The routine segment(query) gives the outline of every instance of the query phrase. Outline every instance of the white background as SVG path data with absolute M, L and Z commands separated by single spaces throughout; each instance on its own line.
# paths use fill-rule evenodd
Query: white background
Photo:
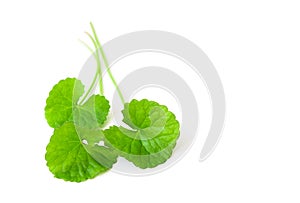
M 165 0 L 137 1 L 73 1 L 12 1 L 0 2 L 0 68 L 1 98 L 0 102 L 1 136 L 0 156 L 1 160 L 0 175 L 1 192 L 0 202 L 89 202 L 93 201 L 106 202 L 247 202 L 299 202 L 300 164 L 299 116 L 300 112 L 299 79 L 300 55 L 300 8 L 299 1 L 285 0 L 251 0 L 170 1 Z M 226 91 L 227 109 L 226 126 L 221 140 L 213 155 L 203 163 L 198 162 L 201 145 L 199 138 L 191 150 L 181 162 L 165 172 L 145 177 L 131 177 L 110 173 L 79 184 L 66 182 L 53 178 L 45 164 L 44 157 L 45 149 L 52 131 L 44 120 L 43 110 L 48 93 L 54 83 L 68 76 L 76 76 L 89 54 L 76 40 L 84 37 L 83 32 L 89 29 L 88 24 L 92 19 L 103 43 L 118 36 L 129 32 L 148 29 L 165 30 L 179 34 L 191 40 L 203 49 L 213 62 L 219 73 Z

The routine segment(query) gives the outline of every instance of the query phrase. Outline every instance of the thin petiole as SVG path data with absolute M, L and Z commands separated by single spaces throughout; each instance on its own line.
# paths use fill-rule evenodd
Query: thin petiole
M 79 39 L 78 41 L 84 45 L 91 53 L 95 56 L 94 50 L 86 43 Z
M 97 80 L 97 78 L 99 75 L 99 71 L 97 68 L 97 71 L 89 88 L 83 97 L 84 98 L 80 101 L 79 105 L 82 105 L 84 101 L 85 101 L 87 97 L 90 93 L 95 85 Z M 80 42 L 92 53 L 96 60 L 97 55 L 96 57 L 96 54 L 94 52 L 94 51 L 91 47 L 81 40 L 78 41 Z
M 99 41 L 94 27 L 91 21 L 90 24 L 95 40 L 97 44 L 97 46 L 99 49 L 104 62 L 106 68 L 110 78 L 112 81 L 116 89 L 121 100 L 124 105 L 125 103 L 125 101 L 123 96 L 110 70 L 110 68 L 105 54 L 101 45 Z
M 100 58 L 98 50 L 98 47 L 96 41 L 93 39 L 92 34 L 91 36 L 88 32 L 84 32 L 86 33 L 93 43 L 96 50 L 95 52 L 96 54 L 97 69 L 99 73 L 99 82 L 100 94 L 103 95 L 104 95 L 103 82 L 102 72 L 101 67 Z

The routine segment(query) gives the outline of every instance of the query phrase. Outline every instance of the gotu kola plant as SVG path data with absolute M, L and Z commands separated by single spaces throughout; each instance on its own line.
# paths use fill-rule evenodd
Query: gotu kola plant
M 123 157 L 138 167 L 143 169 L 155 167 L 167 161 L 170 157 L 175 146 L 180 133 L 180 126 L 175 116 L 167 107 L 156 102 L 143 99 L 139 101 L 135 99 L 126 103 L 122 94 L 112 74 L 106 57 L 103 49 L 98 39 L 96 32 L 91 22 L 92 35 L 86 32 L 87 35 L 93 43 L 94 49 L 82 42 L 92 53 L 97 63 L 97 70 L 89 88 L 85 92 L 85 87 L 81 81 L 75 78 L 67 78 L 58 82 L 51 90 L 46 101 L 45 116 L 48 123 L 54 130 L 46 149 L 46 153 L 45 158 L 50 171 L 58 178 L 74 182 L 81 182 L 95 177 L 106 172 L 113 167 L 119 156 Z M 125 128 L 121 126 L 107 126 L 107 119 L 110 109 L 109 101 L 105 98 L 104 93 L 102 73 L 101 60 L 103 60 L 106 70 L 116 89 L 120 98 L 124 105 L 123 113 L 123 122 L 129 126 L 129 128 Z M 99 93 L 90 96 L 92 89 L 99 84 Z

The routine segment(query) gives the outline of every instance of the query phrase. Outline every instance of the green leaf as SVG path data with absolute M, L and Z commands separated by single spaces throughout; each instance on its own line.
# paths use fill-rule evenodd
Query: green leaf
M 106 100 L 104 96 L 96 95 L 91 96 L 83 105 L 77 105 L 79 98 L 84 94 L 84 87 L 80 80 L 73 78 L 68 78 L 64 80 L 62 80 L 57 84 L 56 84 L 50 92 L 46 102 L 45 112 L 45 116 L 49 125 L 54 128 L 57 128 L 63 125 L 65 122 L 72 121 L 77 125 L 81 127 L 92 128 L 96 128 L 103 124 L 106 120 L 109 110 L 110 106 L 108 100 Z
M 46 119 L 50 127 L 57 128 L 63 124 L 68 121 L 72 121 L 73 119 L 72 114 L 73 108 L 77 103 L 84 91 L 84 87 L 82 83 L 78 80 L 74 78 L 68 78 L 61 81 L 53 87 L 49 94 L 49 96 L 46 101 L 45 114 Z
M 73 123 L 69 122 L 65 122 L 60 128 L 55 129 L 54 134 L 53 134 L 47 147 L 47 151 L 45 157 L 47 161 L 47 165 L 56 178 L 64 179 L 65 181 L 80 182 L 96 177 L 98 175 L 103 173 L 110 169 L 115 162 L 117 157 L 111 150 L 104 146 L 99 146 L 92 142 L 88 144 L 84 144 L 77 133 L 78 132 Z M 95 132 L 88 131 L 84 130 L 86 131 L 81 131 L 82 136 L 87 138 L 87 140 L 93 140 L 94 142 L 99 139 L 104 136 Z M 89 154 L 87 151 L 93 151 L 97 152 L 98 159 L 105 159 L 106 163 L 105 166 L 101 164 L 101 160 L 95 160 L 94 156 Z
M 104 132 L 107 144 L 115 148 L 121 156 L 132 162 L 137 166 L 141 168 L 152 168 L 165 162 L 172 154 L 173 149 L 179 136 L 179 123 L 176 119 L 175 115 L 167 109 L 168 108 L 153 101 L 149 101 L 145 99 L 139 101 L 133 99 L 130 103 L 125 104 L 125 108 L 122 112 L 124 117 L 123 121 L 133 129 L 131 130 L 121 127 L 113 126 L 106 130 Z

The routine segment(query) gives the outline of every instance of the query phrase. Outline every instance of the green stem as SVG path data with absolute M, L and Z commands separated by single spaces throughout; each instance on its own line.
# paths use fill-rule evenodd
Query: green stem
M 125 101 L 123 96 L 110 70 L 110 68 L 105 54 L 101 45 L 99 41 L 94 27 L 91 21 L 90 23 L 90 27 L 91 25 L 92 30 L 97 46 L 99 49 L 103 59 L 105 65 L 110 78 L 112 81 L 116 89 L 121 100 L 124 105 L 125 103 Z
M 103 80 L 101 68 L 100 58 L 97 45 L 96 41 L 95 41 L 91 35 L 87 32 L 85 32 L 91 40 L 93 43 L 96 50 L 95 52 L 96 54 L 97 69 L 99 73 L 99 82 L 100 94 L 103 95 L 104 93 L 103 84 Z
M 99 75 L 99 71 L 97 68 L 97 71 L 89 88 L 83 97 L 84 98 L 80 101 L 79 105 L 82 105 L 84 101 L 85 101 L 87 97 L 90 93 L 95 85 L 97 80 L 97 78 Z M 93 55 L 95 59 L 97 58 L 96 54 L 95 54 L 93 49 L 84 42 L 80 40 L 79 40 Z
M 78 41 L 84 45 L 95 57 L 94 51 L 91 47 L 81 40 L 79 39 Z

